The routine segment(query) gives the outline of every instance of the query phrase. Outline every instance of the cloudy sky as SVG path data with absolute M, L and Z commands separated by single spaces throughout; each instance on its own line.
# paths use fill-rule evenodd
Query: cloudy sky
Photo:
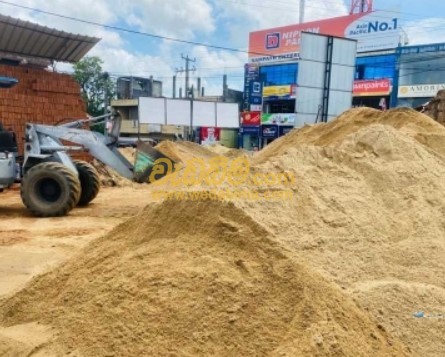
M 101 56 L 104 62 L 104 69 L 116 76 L 125 75 L 152 76 L 164 82 L 164 95 L 171 95 L 172 77 L 176 70 L 185 66 L 180 54 L 196 58 L 196 70 L 192 75 L 192 81 L 201 76 L 207 94 L 222 94 L 222 74 L 227 74 L 230 88 L 241 89 L 243 82 L 243 65 L 247 60 L 248 33 L 252 31 L 296 23 L 299 17 L 299 1 L 270 0 L 127 0 L 10 0 L 0 2 L 0 13 L 71 32 L 100 37 L 101 41 L 89 54 Z M 445 2 L 437 0 L 374 0 L 374 9 L 400 11 L 399 18 L 410 39 L 410 44 L 440 42 L 445 41 L 445 19 L 438 16 L 445 13 Z M 305 20 L 309 21 L 348 14 L 350 0 L 306 0 Z M 120 31 L 116 28 L 123 28 L 148 34 L 235 49 L 240 51 L 231 51 L 185 43 Z M 13 4 L 106 25 L 111 27 L 96 26 L 15 6 Z M 57 69 L 65 71 L 70 70 L 70 66 L 60 63 Z M 180 86 L 184 80 L 183 75 L 178 77 Z

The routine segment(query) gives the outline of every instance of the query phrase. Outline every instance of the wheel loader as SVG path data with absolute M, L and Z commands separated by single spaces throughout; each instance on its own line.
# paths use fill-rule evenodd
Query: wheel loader
M 121 119 L 118 113 L 109 113 L 99 117 L 77 120 L 57 126 L 35 124 L 31 123 L 26 124 L 24 142 L 24 156 L 19 159 L 17 139 L 14 133 L 5 129 L 0 125 L 0 192 L 20 181 L 20 192 L 23 203 L 35 216 L 44 217 L 53 217 L 65 215 L 75 207 L 88 205 L 99 193 L 100 181 L 97 172 L 93 166 L 86 162 L 71 159 L 68 153 L 78 151 L 87 151 L 91 156 L 126 178 L 142 183 L 149 174 L 155 160 L 164 156 L 143 142 L 138 142 L 135 166 L 130 162 L 117 150 L 120 131 Z M 81 129 L 86 125 L 106 124 L 108 131 L 103 134 L 86 129 Z M 12 78 L 0 77 L 0 88 L 11 88 L 19 82 Z

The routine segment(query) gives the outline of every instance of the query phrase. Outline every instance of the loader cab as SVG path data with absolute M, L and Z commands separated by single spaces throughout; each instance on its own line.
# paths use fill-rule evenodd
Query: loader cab
M 15 133 L 11 131 L 7 130 L 4 129 L 2 124 L 0 121 L 0 152 L 18 153 L 18 147 Z

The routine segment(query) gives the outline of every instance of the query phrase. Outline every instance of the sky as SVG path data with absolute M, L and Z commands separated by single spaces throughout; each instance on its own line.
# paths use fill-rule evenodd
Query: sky
M 130 75 L 148 77 L 163 81 L 164 96 L 172 96 L 172 78 L 178 69 L 184 68 L 183 55 L 197 60 L 190 66 L 197 68 L 191 75 L 191 84 L 196 83 L 196 78 L 200 77 L 207 95 L 222 95 L 222 75 L 227 74 L 229 87 L 241 90 L 243 85 L 243 64 L 247 62 L 248 34 L 252 31 L 299 23 L 299 0 L 292 0 L 149 0 L 14 0 L 0 1 L 0 13 L 65 31 L 102 38 L 89 54 L 99 56 L 104 62 L 104 70 L 117 77 Z M 441 0 L 374 0 L 374 10 L 400 11 L 398 16 L 411 44 L 445 42 L 445 2 Z M 351 0 L 306 0 L 305 21 L 324 19 L 348 14 Z M 35 9 L 109 26 L 97 26 L 31 10 Z M 72 66 L 60 62 L 56 68 L 60 71 L 71 71 Z M 178 73 L 178 86 L 184 86 L 184 73 Z M 116 27 L 144 33 L 145 35 L 120 31 Z M 232 51 L 199 45 L 207 44 L 236 50 Z M 195 43 L 189 44 L 169 39 L 177 39 Z M 13 5 L 26 6 L 30 10 Z M 167 38 L 147 36 L 154 35 Z

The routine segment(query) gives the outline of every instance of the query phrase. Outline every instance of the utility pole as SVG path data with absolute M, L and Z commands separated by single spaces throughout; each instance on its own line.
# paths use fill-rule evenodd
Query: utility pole
M 185 73 L 185 88 L 184 93 L 185 97 L 190 99 L 190 119 L 189 136 L 189 140 L 192 141 L 193 139 L 193 115 L 194 89 L 193 85 L 190 89 L 189 82 L 189 73 L 192 71 L 196 71 L 196 67 L 194 65 L 192 69 L 190 67 L 190 63 L 194 63 L 196 62 L 196 58 L 192 59 L 188 57 L 190 56 L 185 56 L 181 54 L 181 58 L 186 61 L 185 62 L 185 69 L 181 68 L 180 69 L 176 69 L 176 73 Z
M 305 0 L 300 0 L 299 17 L 299 24 L 302 24 L 304 22 L 305 8 Z
M 185 73 L 185 92 L 186 96 L 188 96 L 190 88 L 189 83 L 189 73 L 192 72 L 196 71 L 196 69 L 194 65 L 192 69 L 190 67 L 190 63 L 194 63 L 196 62 L 196 58 L 192 59 L 187 55 L 188 56 L 181 55 L 181 59 L 185 60 L 185 69 L 181 67 L 180 69 L 176 69 L 176 73 Z

